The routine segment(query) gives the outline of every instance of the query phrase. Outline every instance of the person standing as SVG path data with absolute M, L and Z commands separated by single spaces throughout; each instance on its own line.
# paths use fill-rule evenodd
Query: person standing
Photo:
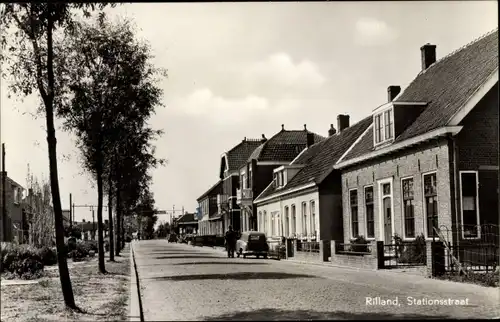
M 236 232 L 233 230 L 231 224 L 228 228 L 228 230 L 225 235 L 226 245 L 227 250 L 228 254 L 228 258 L 234 258 L 234 254 L 236 246 Z

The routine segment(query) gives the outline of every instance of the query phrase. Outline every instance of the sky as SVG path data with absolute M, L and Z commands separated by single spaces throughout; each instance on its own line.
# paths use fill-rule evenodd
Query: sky
M 260 138 L 262 134 L 269 138 L 281 130 L 281 123 L 288 129 L 302 129 L 305 123 L 308 129 L 326 137 L 331 124 L 337 127 L 337 114 L 349 114 L 351 125 L 369 115 L 373 109 L 387 101 L 387 86 L 400 85 L 403 91 L 421 69 L 420 47 L 428 42 L 436 45 L 438 59 L 452 52 L 497 27 L 497 1 L 385 2 L 183 3 L 142 3 L 124 4 L 106 10 L 111 17 L 127 17 L 134 21 L 139 38 L 149 42 L 154 56 L 153 63 L 168 70 L 168 76 L 159 83 L 164 90 L 163 107 L 159 107 L 151 122 L 152 127 L 166 131 L 157 142 L 157 156 L 169 160 L 166 166 L 153 170 L 153 190 L 157 209 L 195 211 L 197 198 L 218 181 L 221 154 L 245 138 Z M 1 141 L 6 144 L 6 168 L 8 176 L 25 187 L 28 167 L 35 177 L 47 179 L 49 174 L 45 119 L 32 117 L 39 99 L 33 95 L 22 100 L 15 97 L 9 98 L 6 80 L 0 82 Z M 97 190 L 89 175 L 81 169 L 78 152 L 71 134 L 58 129 L 56 133 L 58 142 L 59 178 L 63 210 L 69 208 L 69 193 L 76 205 L 97 204 Z M 77 221 L 93 219 L 89 209 L 77 208 L 74 215 Z M 169 216 L 160 216 L 160 221 L 167 220 Z

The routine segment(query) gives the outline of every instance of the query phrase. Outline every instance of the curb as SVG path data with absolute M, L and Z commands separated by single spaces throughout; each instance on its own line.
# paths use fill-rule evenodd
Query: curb
M 131 269 L 130 278 L 130 283 L 129 292 L 130 290 L 129 299 L 129 321 L 144 321 L 143 316 L 141 305 L 140 293 L 138 279 L 138 274 L 135 262 L 133 247 L 133 241 L 130 245 L 130 271 Z

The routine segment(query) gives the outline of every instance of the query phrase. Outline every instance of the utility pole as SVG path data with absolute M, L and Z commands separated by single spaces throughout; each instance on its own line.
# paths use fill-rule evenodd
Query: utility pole
M 93 228 L 92 234 L 93 232 L 93 240 L 95 240 L 95 216 L 93 207 L 91 207 L 92 211 L 92 218 L 93 224 L 92 228 L 93 226 L 92 230 Z
M 6 178 L 7 174 L 5 168 L 6 168 L 5 163 L 5 145 L 6 144 L 2 143 L 2 229 L 3 241 L 7 241 L 7 211 L 6 204 L 7 206 L 6 199 Z
M 72 220 L 73 216 L 72 218 L 73 215 L 72 210 L 72 195 L 70 192 L 69 196 L 69 200 L 70 208 L 69 206 L 70 210 L 69 208 L 70 214 L 69 218 L 70 224 L 70 228 L 72 228 L 73 218 Z

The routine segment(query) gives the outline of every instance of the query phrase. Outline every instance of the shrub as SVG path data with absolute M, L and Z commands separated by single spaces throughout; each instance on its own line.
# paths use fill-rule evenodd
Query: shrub
M 44 267 L 44 265 L 41 258 L 31 257 L 20 259 L 13 262 L 10 267 L 10 271 L 18 276 L 22 279 L 32 279 L 40 277 Z
M 440 278 L 454 281 L 458 282 L 478 284 L 479 285 L 491 287 L 498 287 L 500 282 L 500 277 L 497 273 L 493 272 L 483 273 L 470 271 L 467 275 L 463 274 L 462 275 L 454 273 L 447 273 L 441 276 Z
M 417 236 L 413 241 L 405 243 L 400 236 L 396 235 L 394 237 L 397 252 L 399 256 L 399 262 L 404 263 L 412 264 L 421 263 L 426 263 L 426 243 L 425 238 L 423 234 Z
M 44 264 L 39 250 L 31 246 L 25 245 L 16 245 L 12 244 L 10 245 L 2 245 L 2 269 L 10 272 L 22 278 L 27 279 L 38 277 L 43 269 Z
M 39 256 L 41 257 L 42 261 L 45 266 L 55 265 L 58 261 L 57 257 L 57 253 L 55 249 L 50 248 L 46 246 L 44 246 L 38 250 Z
M 368 253 L 369 251 L 368 244 L 370 243 L 363 237 L 365 236 L 358 236 L 352 241 L 351 242 L 350 251 L 355 252 L 359 252 Z
M 75 248 L 77 249 L 72 250 L 69 254 L 69 255 L 73 260 L 74 261 L 80 261 L 84 260 L 87 256 L 83 248 L 79 247 Z

